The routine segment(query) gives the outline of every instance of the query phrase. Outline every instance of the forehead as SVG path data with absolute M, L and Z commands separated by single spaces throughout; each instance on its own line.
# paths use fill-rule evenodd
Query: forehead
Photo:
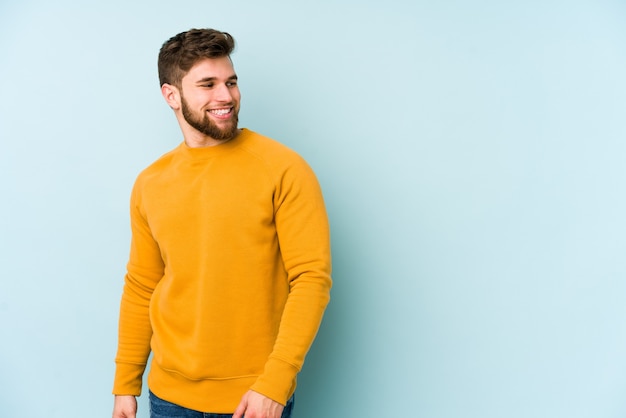
M 189 71 L 183 78 L 183 82 L 194 82 L 208 78 L 227 79 L 235 75 L 234 67 L 230 58 L 228 57 L 220 57 L 218 58 L 205 58 L 195 63 Z

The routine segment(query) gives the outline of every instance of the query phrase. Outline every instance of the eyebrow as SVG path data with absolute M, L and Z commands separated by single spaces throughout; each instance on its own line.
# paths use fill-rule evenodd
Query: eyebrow
M 219 79 L 216 77 L 206 77 L 196 81 L 196 84 L 200 84 L 209 82 L 213 82 Z M 227 80 L 227 81 L 238 80 L 238 76 L 236 74 L 232 74 Z

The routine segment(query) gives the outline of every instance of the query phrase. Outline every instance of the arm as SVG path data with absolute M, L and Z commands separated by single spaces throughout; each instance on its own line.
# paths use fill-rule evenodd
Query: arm
M 316 335 L 325 309 L 330 298 L 331 278 L 330 236 L 327 216 L 320 187 L 313 172 L 302 159 L 292 164 L 282 175 L 275 197 L 275 221 L 281 252 L 289 283 L 289 294 L 283 312 L 279 330 L 273 350 L 266 362 L 264 372 L 250 389 L 284 405 L 293 387 L 296 375 L 300 371 L 307 353 Z
M 131 198 L 131 230 L 132 234 L 130 254 L 120 308 L 118 347 L 116 359 L 116 369 L 113 393 L 117 395 L 130 395 L 137 396 L 141 394 L 142 377 L 150 351 L 150 341 L 152 334 L 149 315 L 149 303 L 155 287 L 163 275 L 164 266 L 160 255 L 159 248 L 151 233 L 144 214 L 142 214 L 139 188 L 136 183 Z

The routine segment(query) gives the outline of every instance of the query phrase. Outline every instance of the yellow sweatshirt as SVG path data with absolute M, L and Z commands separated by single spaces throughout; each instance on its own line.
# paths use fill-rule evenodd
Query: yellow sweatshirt
M 298 155 L 283 145 L 244 128 L 237 137 L 223 144 L 204 148 L 190 148 L 183 143 L 156 161 L 138 176 L 131 197 L 132 240 L 120 311 L 119 338 L 113 394 L 140 395 L 141 380 L 151 350 L 153 354 L 148 380 L 149 387 L 160 398 L 191 409 L 217 413 L 233 413 L 244 393 L 250 388 L 284 405 L 295 389 L 297 375 L 317 331 L 328 301 L 331 286 L 329 228 L 320 188 L 312 170 Z

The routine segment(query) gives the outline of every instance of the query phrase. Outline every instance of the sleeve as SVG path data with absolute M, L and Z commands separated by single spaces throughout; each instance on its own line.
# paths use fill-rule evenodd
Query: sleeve
M 115 359 L 116 365 L 113 394 L 118 395 L 141 395 L 142 378 L 150 352 L 150 341 L 152 334 L 149 315 L 149 305 L 152 294 L 157 284 L 163 275 L 164 265 L 157 242 L 153 239 L 147 220 L 141 208 L 141 196 L 139 182 L 135 183 L 131 197 L 130 214 L 132 236 L 130 253 L 121 301 L 120 310 L 117 354 Z
M 275 221 L 282 257 L 288 276 L 290 288 L 273 351 L 266 362 L 264 372 L 250 388 L 284 405 L 294 384 L 297 373 L 301 370 L 306 355 L 317 333 L 326 307 L 330 299 L 331 277 L 331 258 L 329 225 L 321 190 L 315 175 L 309 166 L 301 158 L 283 173 L 275 198 Z

